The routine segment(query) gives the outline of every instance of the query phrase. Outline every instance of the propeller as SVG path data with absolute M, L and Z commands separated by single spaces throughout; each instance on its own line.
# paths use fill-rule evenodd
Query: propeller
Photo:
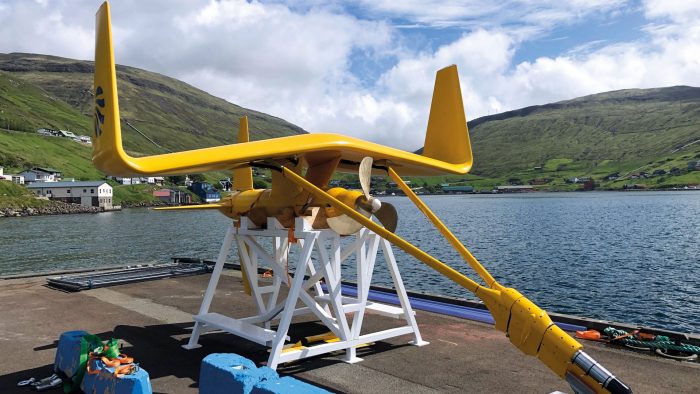
M 388 203 L 384 203 L 370 194 L 370 188 L 373 157 L 364 157 L 359 165 L 358 174 L 361 187 L 364 195 L 364 199 L 358 198 L 354 208 L 368 218 L 373 214 L 384 227 L 391 232 L 395 232 L 398 222 L 398 214 L 396 208 L 392 205 Z M 336 215 L 329 214 L 327 220 L 328 226 L 339 234 L 344 235 L 352 234 L 360 230 L 363 226 L 351 218 L 346 215 Z

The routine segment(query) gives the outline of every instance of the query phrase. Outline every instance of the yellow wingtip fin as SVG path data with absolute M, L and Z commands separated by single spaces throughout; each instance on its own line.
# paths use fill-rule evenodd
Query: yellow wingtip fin
M 437 71 L 436 78 L 423 153 L 424 156 L 443 161 L 452 164 L 467 164 L 471 167 L 472 159 L 472 153 L 457 69 L 455 64 Z
M 120 125 L 116 69 L 112 39 L 110 8 L 109 3 L 105 1 L 97 11 L 96 16 L 94 89 L 94 128 L 92 136 L 93 155 L 92 160 L 96 167 L 107 174 L 119 174 L 134 173 L 129 156 L 123 151 Z

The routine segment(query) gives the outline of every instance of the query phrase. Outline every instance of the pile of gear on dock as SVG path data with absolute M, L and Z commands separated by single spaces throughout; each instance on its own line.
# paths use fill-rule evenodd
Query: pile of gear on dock
M 576 337 L 582 339 L 604 342 L 610 344 L 615 344 L 624 346 L 631 349 L 643 351 L 653 351 L 658 355 L 664 357 L 684 361 L 692 361 L 697 360 L 700 353 L 700 346 L 696 346 L 682 341 L 678 339 L 674 340 L 667 336 L 643 332 L 639 329 L 628 332 L 611 327 L 606 327 L 602 333 L 596 330 L 576 331 Z

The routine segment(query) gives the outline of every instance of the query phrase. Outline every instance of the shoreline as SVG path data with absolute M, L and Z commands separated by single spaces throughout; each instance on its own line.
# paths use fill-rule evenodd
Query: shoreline
M 4 207 L 0 208 L 0 218 L 7 217 L 47 216 L 74 214 L 98 213 L 105 212 L 102 207 L 85 206 L 77 204 L 71 204 L 56 202 L 55 203 L 44 207 L 30 207 L 14 208 Z
M 79 214 L 92 214 L 108 212 L 114 212 L 129 208 L 146 208 L 165 207 L 171 205 L 146 202 L 126 203 L 122 203 L 121 208 L 112 210 L 105 210 L 101 207 L 85 206 L 78 204 L 69 204 L 54 200 L 50 206 L 42 207 L 33 207 L 25 206 L 20 208 L 0 207 L 0 218 L 39 216 L 49 216 Z M 700 192 L 700 189 L 597 189 L 595 190 L 536 190 L 517 192 L 498 193 L 486 192 L 456 193 L 421 193 L 422 196 L 449 196 L 472 195 L 503 195 L 520 194 L 543 193 L 579 193 L 602 192 Z M 404 193 L 394 195 L 380 195 L 383 197 L 405 197 Z
M 567 193 L 580 193 L 611 192 L 615 193 L 622 192 L 700 192 L 700 189 L 605 189 L 583 190 L 543 190 L 533 189 L 533 190 L 513 192 L 503 192 L 499 193 L 489 192 L 438 193 L 417 193 L 421 196 L 448 196 L 471 195 L 505 195 L 520 194 L 543 193 L 550 193 L 554 194 Z M 390 195 L 386 194 L 382 195 L 377 193 L 377 196 L 386 197 L 405 197 L 405 194 L 401 193 L 401 194 Z
M 109 212 L 117 212 L 127 208 L 147 208 L 167 206 L 167 204 L 154 204 L 142 202 L 136 203 L 128 203 L 120 205 L 118 209 L 112 209 L 106 210 L 102 207 L 88 206 L 77 204 L 73 204 L 63 203 L 59 201 L 53 201 L 50 206 L 40 207 L 35 207 L 25 206 L 20 208 L 4 207 L 0 207 L 0 218 L 40 216 L 49 216 L 79 214 L 93 214 Z

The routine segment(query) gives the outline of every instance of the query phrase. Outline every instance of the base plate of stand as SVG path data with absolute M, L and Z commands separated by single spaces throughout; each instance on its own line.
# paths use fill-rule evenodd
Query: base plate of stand
M 358 357 L 354 357 L 350 358 L 343 358 L 342 361 L 349 364 L 354 364 L 363 361 L 363 359 Z

